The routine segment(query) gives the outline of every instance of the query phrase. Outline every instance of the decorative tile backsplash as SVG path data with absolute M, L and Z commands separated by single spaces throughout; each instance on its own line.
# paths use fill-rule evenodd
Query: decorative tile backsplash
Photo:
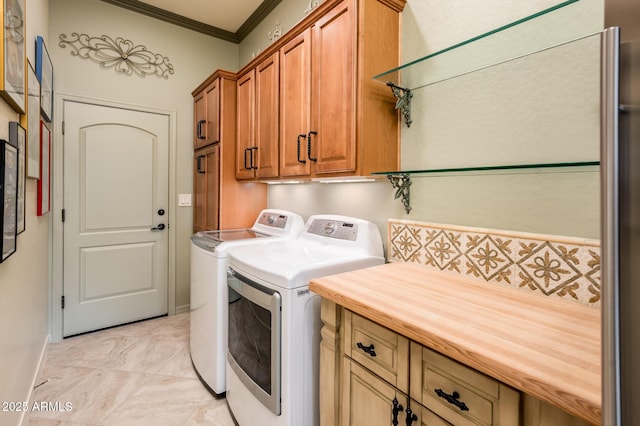
M 551 297 L 570 300 L 593 306 L 600 306 L 600 241 L 594 240 L 449 225 L 394 219 L 390 219 L 388 226 L 388 261 L 393 262 L 405 262 L 421 264 L 431 268 L 461 275 L 490 283 L 529 291 Z

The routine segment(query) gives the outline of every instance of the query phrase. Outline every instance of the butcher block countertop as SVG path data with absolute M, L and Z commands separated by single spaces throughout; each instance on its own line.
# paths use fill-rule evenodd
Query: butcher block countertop
M 310 282 L 310 289 L 321 296 L 434 350 L 592 423 L 601 424 L 601 340 L 600 309 L 467 279 L 456 275 L 433 271 L 422 266 L 404 263 L 391 263 L 383 265 L 316 279 Z

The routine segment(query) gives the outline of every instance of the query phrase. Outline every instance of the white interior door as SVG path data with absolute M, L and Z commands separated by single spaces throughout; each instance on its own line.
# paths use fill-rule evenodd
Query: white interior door
M 64 207 L 65 211 L 64 234 L 64 288 L 63 335 L 67 336 L 155 316 L 167 313 L 168 255 L 168 169 L 169 117 L 165 115 L 70 101 L 64 101 Z

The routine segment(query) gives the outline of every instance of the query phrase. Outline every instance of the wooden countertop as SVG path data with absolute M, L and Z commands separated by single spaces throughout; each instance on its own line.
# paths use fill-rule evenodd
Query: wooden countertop
M 309 289 L 323 297 L 411 339 L 585 420 L 597 424 L 601 422 L 601 337 L 600 309 L 476 281 L 455 275 L 432 271 L 422 266 L 403 263 L 391 263 L 383 265 L 312 280 Z

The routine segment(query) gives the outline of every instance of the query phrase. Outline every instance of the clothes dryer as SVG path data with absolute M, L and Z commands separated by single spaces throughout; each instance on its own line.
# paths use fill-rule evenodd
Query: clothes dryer
M 271 243 L 234 248 L 229 251 L 229 340 L 227 358 L 227 402 L 233 416 L 240 426 L 260 425 L 265 426 L 319 426 L 318 387 L 320 330 L 320 297 L 309 290 L 309 279 L 384 264 L 383 247 L 379 231 L 375 223 L 346 216 L 317 215 L 310 217 L 304 230 L 296 240 L 283 240 Z

